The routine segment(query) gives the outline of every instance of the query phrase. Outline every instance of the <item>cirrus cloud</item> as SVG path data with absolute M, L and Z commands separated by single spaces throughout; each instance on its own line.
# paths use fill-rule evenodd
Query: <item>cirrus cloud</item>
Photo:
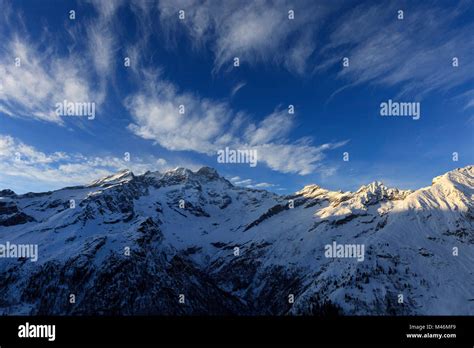
M 41 184 L 43 188 L 56 189 L 69 185 L 75 185 L 84 184 L 126 168 L 132 170 L 136 175 L 147 171 L 166 170 L 176 167 L 164 159 L 152 156 L 138 157 L 129 162 L 119 157 L 109 156 L 88 156 L 78 153 L 72 153 L 58 152 L 46 153 L 11 136 L 0 134 L 0 173 L 2 173 L 1 184 L 3 179 L 14 185 L 7 187 L 23 191 L 28 190 L 32 182 L 36 185 Z
M 348 141 L 342 141 L 314 146 L 310 137 L 290 141 L 290 133 L 295 124 L 295 116 L 284 110 L 276 110 L 263 118 L 260 122 L 254 122 L 250 116 L 243 112 L 236 112 L 224 101 L 216 101 L 200 97 L 195 94 L 184 92 L 180 93 L 177 87 L 169 82 L 162 80 L 159 74 L 148 71 L 141 76 L 142 86 L 141 91 L 127 98 L 124 104 L 134 119 L 128 127 L 135 135 L 152 141 L 168 150 L 179 151 L 190 151 L 213 156 L 220 150 L 228 146 L 237 149 L 257 149 L 259 163 L 263 162 L 270 168 L 276 171 L 306 175 L 326 168 L 321 161 L 325 158 L 325 152 L 344 145 Z M 184 114 L 179 114 L 180 107 L 184 107 Z

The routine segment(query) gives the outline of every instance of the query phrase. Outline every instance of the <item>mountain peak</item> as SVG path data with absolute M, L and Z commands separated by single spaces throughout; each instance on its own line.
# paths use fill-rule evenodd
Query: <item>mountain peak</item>
M 468 166 L 455 169 L 439 176 L 435 177 L 432 181 L 432 185 L 439 183 L 444 184 L 465 183 L 466 180 L 470 180 L 474 179 L 474 165 L 468 165 Z
M 9 189 L 3 189 L 5 190 L 0 190 L 0 197 L 9 197 L 16 196 L 16 193 L 13 191 Z
M 361 186 L 357 192 L 355 193 L 368 192 L 374 193 L 378 192 L 385 191 L 388 189 L 381 181 L 374 181 L 370 183 L 371 184 Z
M 199 169 L 196 173 L 196 174 L 207 177 L 207 178 L 212 179 L 216 179 L 220 178 L 220 176 L 217 171 L 216 169 L 207 166 L 203 166 L 203 167 Z
M 296 194 L 301 195 L 305 197 L 313 197 L 313 196 L 321 194 L 322 189 L 324 191 L 320 186 L 319 186 L 315 184 L 311 184 L 303 187 L 304 188 L 297 192 L 296 193 Z
M 399 200 L 403 199 L 413 191 L 409 190 L 400 190 L 397 188 L 389 188 L 379 181 L 375 181 L 369 184 L 361 186 L 358 191 L 355 192 L 355 196 L 360 198 L 363 204 L 373 204 L 380 201 L 387 200 Z
M 431 190 L 435 190 L 432 192 L 437 192 L 437 194 L 446 195 L 452 195 L 457 196 L 459 192 L 463 192 L 464 194 L 471 195 L 472 193 L 472 188 L 474 184 L 474 165 L 470 165 L 462 168 L 458 168 L 436 177 L 432 181 Z
M 193 172 L 189 169 L 184 167 L 177 167 L 173 169 L 166 172 L 177 174 L 188 174 Z
M 135 176 L 131 170 L 127 169 L 123 169 L 115 173 L 100 179 L 94 181 L 90 184 L 87 186 L 98 186 L 102 185 L 107 184 L 107 185 L 120 183 L 123 182 L 127 182 L 134 178 Z
M 165 178 L 168 183 L 180 183 L 190 181 L 205 183 L 215 181 L 223 181 L 227 182 L 227 180 L 220 176 L 216 169 L 209 167 L 205 166 L 194 172 L 189 169 L 181 167 L 178 167 L 172 170 L 166 172 L 163 177 Z

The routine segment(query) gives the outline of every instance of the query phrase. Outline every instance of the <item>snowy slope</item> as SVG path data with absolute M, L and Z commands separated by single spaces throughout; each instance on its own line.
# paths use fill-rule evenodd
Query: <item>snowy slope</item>
M 289 196 L 281 196 L 265 191 L 234 186 L 211 168 L 205 167 L 196 172 L 180 168 L 165 173 L 151 172 L 138 176 L 126 170 L 84 186 L 71 187 L 52 192 L 17 195 L 9 190 L 0 191 L 0 244 L 37 244 L 39 249 L 38 262 L 14 258 L 0 258 L 0 314 L 300 314 L 323 315 L 334 312 L 351 315 L 444 314 L 474 314 L 474 166 L 467 166 L 434 178 L 432 186 L 413 191 L 388 188 L 378 181 L 365 186 L 354 192 L 333 192 L 312 184 Z M 338 245 L 362 245 L 365 251 L 363 261 L 354 258 L 326 257 L 325 246 L 334 242 Z M 76 295 L 76 303 L 69 303 L 70 294 Z M 186 295 L 184 303 L 179 302 L 179 294 Z M 294 295 L 294 303 L 287 300 Z

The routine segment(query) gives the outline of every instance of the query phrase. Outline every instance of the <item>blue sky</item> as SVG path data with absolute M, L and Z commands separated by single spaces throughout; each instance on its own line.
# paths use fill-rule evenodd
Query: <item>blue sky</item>
M 474 7 L 471 1 L 402 2 L 348 1 L 64 1 L 1 1 L 0 45 L 0 188 L 11 188 L 17 192 L 42 191 L 83 183 L 127 167 L 139 174 L 147 170 L 163 171 L 180 166 L 196 169 L 204 165 L 212 166 L 235 183 L 290 194 L 311 182 L 330 189 L 354 190 L 374 180 L 383 181 L 386 185 L 413 189 L 429 185 L 432 178 L 452 169 L 474 163 Z M 421 117 L 380 117 L 380 103 L 390 100 L 402 102 L 420 102 Z M 225 148 L 258 150 L 258 165 L 217 163 L 217 151 Z M 96 103 L 96 118 L 60 116 L 55 113 L 55 104 L 63 101 Z M 295 105 L 295 114 L 288 114 L 288 105 Z M 179 105 L 185 105 L 185 115 L 178 114 Z M 235 56 L 240 59 L 240 67 L 233 66 Z M 343 57 L 349 58 L 349 66 L 343 67 Z M 349 153 L 349 161 L 342 160 L 344 152 Z M 130 58 L 130 66 L 124 66 L 125 57 Z M 294 19 L 287 18 L 290 10 L 294 11 Z M 125 161 L 124 153 L 130 153 L 130 161 Z M 70 18 L 70 10 L 75 10 L 75 19 Z M 453 152 L 458 153 L 458 160 L 453 162 Z M 179 18 L 180 10 L 184 10 L 184 19 Z M 455 56 L 459 64 L 452 66 Z

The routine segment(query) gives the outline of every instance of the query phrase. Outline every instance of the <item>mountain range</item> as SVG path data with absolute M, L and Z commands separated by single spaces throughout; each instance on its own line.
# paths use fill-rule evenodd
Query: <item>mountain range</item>
M 140 175 L 124 170 L 86 185 L 65 188 L 51 192 L 18 194 L 8 189 L 0 191 L 0 244 L 38 246 L 37 261 L 23 257 L 0 257 L 0 315 L 385 315 L 474 315 L 474 166 L 466 166 L 434 178 L 430 186 L 413 191 L 387 187 L 380 182 L 373 182 L 354 192 L 331 191 L 312 184 L 291 195 L 279 195 L 268 191 L 236 186 L 207 166 L 195 172 L 181 167 L 164 173 L 150 172 Z

